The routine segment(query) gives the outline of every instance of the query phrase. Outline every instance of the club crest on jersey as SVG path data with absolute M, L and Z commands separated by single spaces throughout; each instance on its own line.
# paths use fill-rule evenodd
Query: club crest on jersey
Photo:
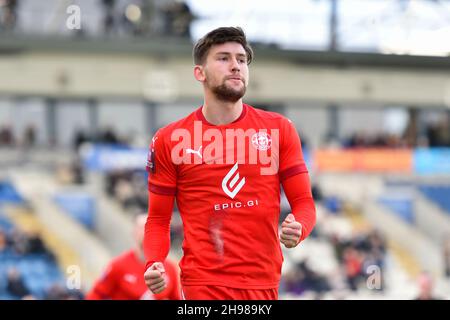
M 254 147 L 258 150 L 266 151 L 267 150 L 271 147 L 272 140 L 269 134 L 265 132 L 258 132 L 252 135 L 251 141 L 253 146 Z

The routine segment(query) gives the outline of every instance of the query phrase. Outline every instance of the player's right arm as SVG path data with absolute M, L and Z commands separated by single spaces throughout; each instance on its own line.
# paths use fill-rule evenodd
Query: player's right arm
M 171 158 L 171 151 L 170 144 L 166 142 L 164 135 L 160 129 L 153 138 L 150 147 L 147 166 L 148 175 L 148 188 L 149 192 L 148 203 L 148 217 L 146 222 L 143 247 L 147 262 L 144 277 L 146 284 L 151 291 L 156 294 L 162 292 L 166 287 L 165 272 L 163 263 L 168 255 L 170 247 L 170 223 L 175 199 L 177 175 L 175 166 Z
M 147 260 L 146 267 L 146 271 L 144 277 L 147 287 L 155 294 L 161 293 L 166 288 L 167 284 L 165 277 L 165 269 L 163 264 L 169 252 L 170 246 L 170 223 L 174 201 L 174 196 L 159 195 L 149 191 L 149 205 L 148 216 L 145 228 L 144 243 L 144 252 Z

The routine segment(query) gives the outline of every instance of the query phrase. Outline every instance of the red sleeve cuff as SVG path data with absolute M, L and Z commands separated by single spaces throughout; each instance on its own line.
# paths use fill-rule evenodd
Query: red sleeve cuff
M 307 164 L 302 163 L 304 164 L 297 165 L 284 170 L 279 173 L 280 179 L 280 181 L 283 181 L 287 179 L 288 178 L 301 173 L 307 173 L 308 171 L 306 165 Z
M 175 195 L 176 193 L 176 187 L 173 187 L 159 186 L 149 182 L 148 185 L 148 190 L 151 192 L 162 195 Z

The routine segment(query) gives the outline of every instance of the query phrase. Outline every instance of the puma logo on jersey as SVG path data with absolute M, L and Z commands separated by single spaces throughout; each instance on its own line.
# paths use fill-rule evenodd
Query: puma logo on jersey
M 226 195 L 227 194 L 233 200 L 237 193 L 241 190 L 245 183 L 245 177 L 242 178 L 236 186 L 236 184 L 240 178 L 238 170 L 238 164 L 236 161 L 236 163 L 222 180 L 222 188 Z M 231 177 L 233 179 L 230 181 Z
M 201 151 L 202 147 L 201 145 L 198 150 L 187 148 L 186 151 L 187 154 L 195 154 L 199 156 L 201 159 L 202 157 Z

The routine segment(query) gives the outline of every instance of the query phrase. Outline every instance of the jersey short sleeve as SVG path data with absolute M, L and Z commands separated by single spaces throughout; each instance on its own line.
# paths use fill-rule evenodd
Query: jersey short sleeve
M 148 173 L 148 187 L 150 192 L 165 195 L 174 195 L 176 192 L 176 184 L 177 176 L 176 167 L 171 158 L 171 150 L 163 131 L 159 130 L 152 139 L 152 142 L 149 148 L 149 150 L 146 169 Z
M 295 127 L 291 121 L 283 117 L 281 121 L 280 153 L 280 159 L 279 170 L 280 182 L 294 175 L 302 173 L 307 172 L 307 168 L 304 160 L 303 155 L 300 138 Z

